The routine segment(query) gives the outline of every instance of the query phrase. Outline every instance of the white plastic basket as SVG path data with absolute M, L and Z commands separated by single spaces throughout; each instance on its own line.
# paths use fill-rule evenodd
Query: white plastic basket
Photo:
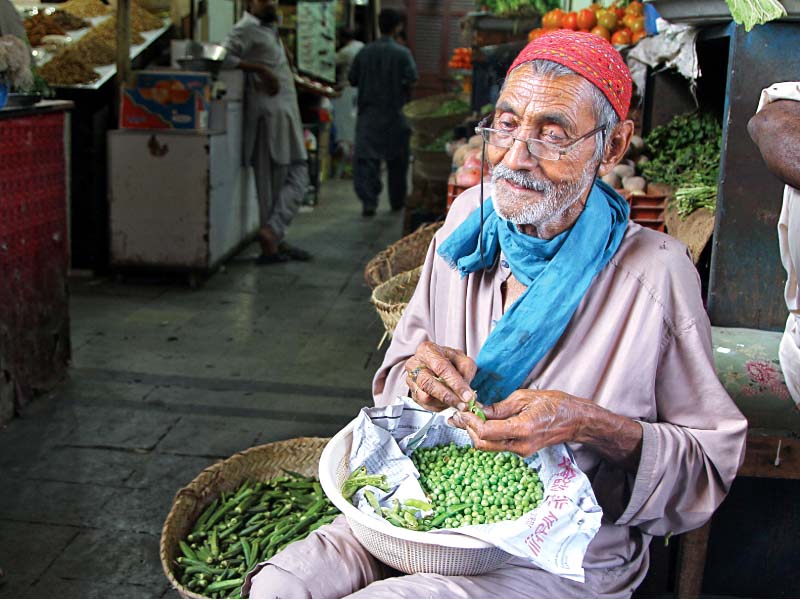
M 451 532 L 435 533 L 414 531 L 396 527 L 384 520 L 365 514 L 346 500 L 340 492 L 341 486 L 350 473 L 349 457 L 352 441 L 352 434 L 355 424 L 355 419 L 332 438 L 325 447 L 320 458 L 319 477 L 323 490 L 336 507 L 344 514 L 357 539 L 376 558 L 386 564 L 405 573 L 437 573 L 443 575 L 476 575 L 493 570 L 511 558 L 510 554 L 488 543 L 469 536 Z

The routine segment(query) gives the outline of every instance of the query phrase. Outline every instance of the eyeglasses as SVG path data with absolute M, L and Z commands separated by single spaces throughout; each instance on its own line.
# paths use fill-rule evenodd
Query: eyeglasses
M 515 141 L 520 141 L 526 144 L 528 150 L 531 155 L 539 159 L 556 161 L 570 152 L 586 139 L 600 132 L 604 132 L 605 126 L 601 125 L 574 140 L 566 146 L 560 146 L 542 140 L 517 138 L 505 131 L 490 128 L 479 125 L 475 128 L 475 132 L 483 137 L 485 142 L 494 146 L 507 149 L 512 147 Z

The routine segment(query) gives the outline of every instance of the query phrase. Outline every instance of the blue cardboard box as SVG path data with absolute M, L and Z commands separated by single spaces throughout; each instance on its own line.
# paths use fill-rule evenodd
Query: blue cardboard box
M 207 73 L 180 71 L 158 70 L 160 71 L 141 71 L 134 74 L 134 85 L 123 89 L 121 99 L 120 128 L 151 129 L 207 129 L 210 93 L 212 83 L 211 76 Z

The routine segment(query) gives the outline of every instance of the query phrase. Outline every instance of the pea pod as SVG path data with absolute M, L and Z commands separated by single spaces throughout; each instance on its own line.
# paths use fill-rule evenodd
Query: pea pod
M 486 417 L 484 412 L 481 407 L 477 403 L 477 398 L 473 395 L 469 402 L 468 406 L 469 412 L 471 412 L 477 416 L 483 421 L 486 422 Z
M 420 500 L 414 499 L 408 499 L 403 502 L 404 506 L 405 505 L 425 511 L 431 510 L 434 506 L 428 502 Z
M 368 502 L 375 512 L 380 515 L 381 513 L 381 507 L 374 493 L 369 490 L 365 490 L 365 496 Z

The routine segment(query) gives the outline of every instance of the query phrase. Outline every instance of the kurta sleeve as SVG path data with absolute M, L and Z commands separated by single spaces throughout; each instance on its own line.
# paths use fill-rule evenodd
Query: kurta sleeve
M 223 44 L 227 51 L 224 63 L 224 68 L 236 68 L 242 60 L 248 49 L 249 41 L 244 28 L 239 27 L 235 27 L 227 36 Z
M 640 462 L 628 505 L 616 524 L 637 527 L 649 535 L 663 535 L 691 530 L 704 524 L 725 497 L 743 459 L 747 423 L 717 378 L 712 357 L 710 327 L 706 315 L 702 314 L 681 326 L 675 326 L 667 333 L 658 370 L 655 391 L 657 422 L 642 422 L 643 440 Z
M 436 236 L 428 249 L 417 287 L 396 328 L 382 365 L 376 373 L 373 382 L 374 401 L 376 406 L 384 406 L 392 403 L 398 395 L 408 395 L 409 392 L 404 368 L 405 361 L 413 355 L 420 344 L 434 338 L 433 303 L 436 286 L 435 264 L 438 260 L 443 263 L 442 259 L 436 256 Z

